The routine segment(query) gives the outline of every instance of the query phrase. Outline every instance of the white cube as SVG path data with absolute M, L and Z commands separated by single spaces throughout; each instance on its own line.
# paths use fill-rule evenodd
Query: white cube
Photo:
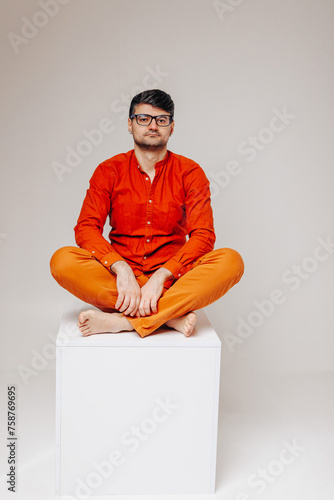
M 56 489 L 57 494 L 81 497 L 99 494 L 192 494 L 215 493 L 221 343 L 203 311 L 197 311 L 198 320 L 192 335 L 188 337 L 174 330 L 163 327 L 143 339 L 134 331 L 83 337 L 76 325 L 79 312 L 93 307 L 77 300 L 66 308 L 57 338 L 57 420 L 56 438 L 57 442 Z

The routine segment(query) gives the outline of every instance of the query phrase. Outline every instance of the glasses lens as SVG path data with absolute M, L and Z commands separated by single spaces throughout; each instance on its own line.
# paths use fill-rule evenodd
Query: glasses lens
M 151 119 L 150 115 L 142 114 L 136 116 L 137 123 L 140 125 L 148 125 L 150 123 Z
M 161 115 L 156 117 L 156 121 L 159 126 L 168 126 L 170 123 L 170 116 L 166 115 Z

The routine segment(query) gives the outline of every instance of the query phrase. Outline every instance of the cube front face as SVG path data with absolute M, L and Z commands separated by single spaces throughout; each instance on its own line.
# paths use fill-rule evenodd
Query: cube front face
M 79 496 L 101 494 L 185 494 L 213 493 L 215 482 L 220 362 L 220 347 L 202 347 L 90 346 L 83 347 L 57 347 L 57 493 Z

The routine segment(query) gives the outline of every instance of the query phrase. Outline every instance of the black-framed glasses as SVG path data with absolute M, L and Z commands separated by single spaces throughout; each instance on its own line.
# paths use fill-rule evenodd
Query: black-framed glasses
M 130 119 L 136 118 L 136 121 L 138 125 L 145 126 L 149 126 L 154 118 L 156 124 L 160 127 L 165 127 L 169 126 L 172 122 L 174 118 L 170 115 L 161 115 L 153 116 L 146 114 L 136 114 L 130 116 Z

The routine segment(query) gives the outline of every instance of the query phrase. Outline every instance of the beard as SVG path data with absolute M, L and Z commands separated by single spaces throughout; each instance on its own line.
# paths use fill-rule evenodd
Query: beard
M 147 151 L 156 151 L 160 149 L 162 149 L 167 145 L 168 139 L 164 139 L 162 136 L 158 135 L 154 137 L 150 136 L 146 136 L 139 138 L 134 134 L 133 133 L 133 138 L 136 145 L 141 149 Z

